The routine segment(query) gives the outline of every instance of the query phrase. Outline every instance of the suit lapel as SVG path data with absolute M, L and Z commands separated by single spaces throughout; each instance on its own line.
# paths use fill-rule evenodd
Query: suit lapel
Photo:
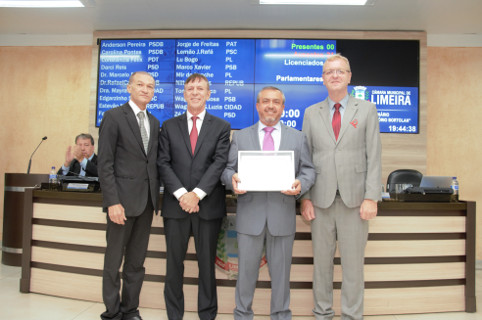
M 250 128 L 250 133 L 251 145 L 253 146 L 253 150 L 263 150 L 261 145 L 260 143 L 258 130 L 259 128 L 259 121 L 252 126 Z
M 203 142 L 204 142 L 206 135 L 207 137 L 211 128 L 212 118 L 212 116 L 208 113 L 206 112 L 199 134 L 196 144 L 195 153 L 194 151 L 194 156 L 197 154 L 201 147 Z M 189 140 L 189 146 L 190 144 L 190 138 Z
M 351 97 L 349 97 L 348 104 L 346 109 L 344 113 L 342 122 L 338 139 L 337 143 L 338 142 L 342 139 L 343 136 L 350 124 L 353 120 L 358 111 L 358 102 L 354 99 Z
M 334 143 L 336 143 L 336 139 L 333 130 L 333 128 L 331 120 L 330 109 L 328 101 L 328 99 L 325 99 L 324 101 L 320 103 L 319 112 L 319 114 L 324 125 L 327 130 L 327 134 L 328 134 Z
M 156 137 L 156 130 L 159 130 L 159 128 L 156 128 L 154 117 L 153 115 L 148 112 L 146 112 L 148 116 L 149 122 L 150 132 L 148 146 L 148 153 L 151 151 L 154 141 L 153 142 L 155 135 Z
M 286 126 L 282 124 L 279 125 L 281 125 L 280 136 L 280 143 L 279 150 L 289 150 L 289 143 L 288 145 L 289 137 L 287 136 L 289 133 L 289 132 Z
M 187 123 L 187 115 L 188 114 L 184 113 L 177 118 L 180 135 L 181 136 L 188 151 L 192 158 L 191 144 L 190 142 L 189 131 Z
M 126 120 L 139 146 L 144 153 L 145 154 L 144 146 L 143 145 L 138 122 L 136 116 L 132 110 L 132 109 L 128 103 L 123 106 L 123 111 L 126 117 Z

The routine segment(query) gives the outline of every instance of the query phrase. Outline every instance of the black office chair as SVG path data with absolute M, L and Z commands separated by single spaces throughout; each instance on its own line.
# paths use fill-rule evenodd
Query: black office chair
M 422 180 L 423 174 L 417 170 L 409 169 L 397 169 L 399 170 L 392 171 L 389 175 L 387 181 L 387 192 L 394 192 L 395 184 L 411 184 L 415 187 L 420 186 L 421 178 Z

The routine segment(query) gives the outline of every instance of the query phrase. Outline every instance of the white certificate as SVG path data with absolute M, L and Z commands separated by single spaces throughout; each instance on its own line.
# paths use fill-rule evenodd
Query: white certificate
M 294 151 L 238 151 L 238 176 L 241 181 L 238 185 L 238 190 L 255 191 L 275 191 L 290 190 L 295 180 Z

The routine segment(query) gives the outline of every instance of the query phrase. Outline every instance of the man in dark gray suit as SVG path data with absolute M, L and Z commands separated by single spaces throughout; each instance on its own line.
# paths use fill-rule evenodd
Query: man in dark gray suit
M 187 112 L 163 123 L 160 135 L 158 164 L 160 175 L 164 185 L 162 212 L 167 249 L 166 276 L 164 294 L 168 319 L 182 320 L 184 312 L 183 277 L 184 261 L 191 232 L 194 237 L 199 269 L 198 294 L 198 315 L 201 320 L 215 319 L 217 312 L 217 301 L 215 271 L 215 263 L 217 240 L 223 218 L 226 214 L 225 197 L 225 190 L 220 181 L 220 176 L 226 165 L 229 147 L 230 123 L 206 112 L 206 102 L 210 96 L 209 82 L 205 76 L 195 73 L 187 78 L 184 85 L 184 97 L 187 103 Z
M 381 143 L 377 110 L 374 104 L 351 97 L 348 93 L 348 85 L 351 80 L 351 72 L 348 59 L 340 55 L 334 55 L 327 59 L 323 67 L 323 82 L 328 91 L 328 98 L 306 109 L 303 122 L 303 130 L 308 138 L 309 147 L 313 154 L 313 162 L 316 168 L 317 176 L 314 186 L 303 197 L 301 208 L 303 216 L 311 222 L 314 262 L 314 273 L 313 286 L 315 305 L 313 310 L 316 320 L 330 320 L 334 318 L 333 301 L 333 261 L 337 243 L 339 248 L 343 275 L 341 298 L 341 320 L 363 320 L 364 286 L 364 256 L 368 235 L 368 221 L 377 215 L 377 201 L 381 199 Z
M 98 177 L 97 162 L 97 157 L 94 151 L 94 139 L 91 134 L 81 133 L 75 139 L 75 146 L 68 146 L 66 151 L 65 162 L 58 171 L 57 175 L 74 176 Z
M 230 189 L 239 195 L 238 199 L 236 219 L 236 226 L 238 246 L 238 278 L 236 286 L 235 298 L 236 306 L 234 313 L 234 319 L 253 319 L 252 302 L 258 276 L 264 243 L 266 246 L 266 254 L 271 280 L 271 319 L 291 319 L 290 302 L 290 273 L 293 245 L 296 228 L 296 199 L 310 188 L 315 180 L 315 171 L 311 161 L 311 156 L 305 135 L 301 132 L 286 126 L 279 121 L 284 110 L 285 96 L 277 87 L 265 87 L 258 94 L 256 107 L 261 121 L 252 126 L 234 133 L 229 153 L 228 164 L 222 175 L 222 182 Z M 295 180 L 290 189 L 279 192 L 247 192 L 238 188 L 239 179 L 238 175 L 238 150 L 294 150 Z
M 107 242 L 104 264 L 103 279 L 103 299 L 107 310 L 101 315 L 102 319 L 129 320 L 141 320 L 138 309 L 140 293 L 145 273 L 144 262 L 147 250 L 153 214 L 158 209 L 159 189 L 159 180 L 156 162 L 158 151 L 159 121 L 146 110 L 147 105 L 154 96 L 155 81 L 151 75 L 145 72 L 134 72 L 130 78 L 126 89 L 130 94 L 130 102 L 105 112 L 99 131 L 99 144 L 98 167 L 100 184 L 102 189 L 104 210 L 108 211 L 106 236 Z M 123 257 L 124 261 L 122 275 L 123 279 L 122 298 L 119 293 L 120 287 L 119 270 Z

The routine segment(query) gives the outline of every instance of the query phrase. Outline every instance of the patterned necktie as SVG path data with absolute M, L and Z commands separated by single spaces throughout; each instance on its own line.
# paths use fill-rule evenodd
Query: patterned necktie
M 332 125 L 334 133 L 336 140 L 338 140 L 338 138 L 341 126 L 341 115 L 339 110 L 341 106 L 341 104 L 337 103 L 333 106 L 335 107 L 335 111 L 332 120 Z
M 145 117 L 145 116 L 144 112 L 140 112 L 136 115 L 139 119 L 139 125 L 141 136 L 145 151 L 147 154 L 148 146 L 148 137 L 147 132 L 144 121 Z
M 197 116 L 193 116 L 192 119 L 193 124 L 192 129 L 190 135 L 190 139 L 192 150 L 193 155 L 194 153 L 198 137 L 198 131 L 196 125 Z
M 266 132 L 265 133 L 263 141 L 263 151 L 274 151 L 274 142 L 273 138 L 271 134 L 274 129 L 275 128 L 271 127 L 268 126 L 262 129 Z

